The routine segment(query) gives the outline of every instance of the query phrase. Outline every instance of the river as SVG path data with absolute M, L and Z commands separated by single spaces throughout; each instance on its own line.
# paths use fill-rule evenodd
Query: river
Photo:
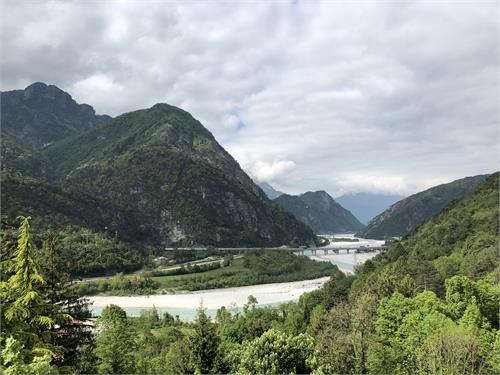
M 377 255 L 379 252 L 377 251 L 369 253 L 362 253 L 358 254 L 351 252 L 349 254 L 345 253 L 335 254 L 334 253 L 324 254 L 319 249 L 314 255 L 310 250 L 306 250 L 303 254 L 313 259 L 320 261 L 328 261 L 338 266 L 339 269 L 345 273 L 349 274 L 353 274 L 356 266 L 363 263 Z M 386 242 L 382 240 L 377 240 L 358 238 L 351 234 L 337 234 L 333 235 L 321 235 L 331 241 L 325 248 L 332 249 L 339 249 L 354 248 L 362 246 L 369 247 L 380 247 Z M 335 239 L 347 239 L 350 241 L 332 241 L 330 240 Z
M 196 314 L 196 310 L 201 306 L 205 307 L 207 315 L 214 316 L 217 309 L 223 306 L 234 311 L 240 311 L 247 301 L 249 295 L 253 295 L 257 300 L 259 306 L 276 305 L 297 300 L 304 293 L 320 288 L 330 277 L 323 277 L 318 279 L 281 283 L 264 284 L 249 286 L 187 292 L 175 294 L 162 294 L 146 296 L 92 296 L 88 298 L 93 304 L 92 310 L 94 315 L 100 315 L 103 308 L 110 304 L 114 304 L 123 308 L 129 316 L 138 316 L 141 310 L 155 308 L 161 313 L 168 312 L 174 316 L 178 315 L 180 319 L 191 320 Z
M 160 314 L 167 312 L 184 320 L 192 320 L 196 315 L 198 307 L 203 306 L 208 316 L 215 316 L 217 309 L 224 306 L 234 312 L 241 311 L 249 295 L 253 295 L 258 300 L 258 306 L 274 306 L 291 301 L 297 301 L 302 294 L 319 288 L 330 278 L 324 277 L 319 279 L 280 283 L 267 284 L 179 293 L 175 294 L 164 294 L 145 296 L 94 296 L 88 297 L 93 304 L 92 310 L 94 315 L 100 315 L 103 308 L 110 304 L 115 304 L 123 308 L 129 316 L 140 316 L 140 310 L 156 308 Z M 318 261 L 328 261 L 338 266 L 340 270 L 346 273 L 353 273 L 356 266 L 375 256 L 378 252 L 358 254 L 332 254 L 322 255 L 320 249 L 315 256 L 307 249 L 303 254 Z M 384 241 L 362 239 L 352 242 L 356 238 L 351 234 L 336 234 L 323 236 L 330 239 L 335 238 L 347 238 L 352 241 L 331 242 L 326 248 L 353 248 L 361 246 L 382 246 Z

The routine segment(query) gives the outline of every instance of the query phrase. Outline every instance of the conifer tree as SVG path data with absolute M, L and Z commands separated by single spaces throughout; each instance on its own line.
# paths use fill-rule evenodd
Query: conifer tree
M 100 332 L 96 339 L 96 354 L 100 361 L 98 368 L 100 373 L 111 374 L 125 374 L 132 373 L 135 367 L 134 362 L 134 350 L 136 345 L 134 339 L 134 332 L 128 324 L 127 319 L 126 312 L 118 306 L 114 305 L 108 305 L 102 312 L 101 316 L 97 322 L 97 330 Z
M 206 374 L 211 372 L 215 363 L 218 352 L 219 338 L 215 324 L 211 322 L 209 317 L 207 317 L 203 308 L 198 308 L 198 314 L 195 321 L 194 326 L 195 333 L 191 341 L 191 348 L 193 356 L 194 365 L 197 373 Z
M 12 256 L 2 261 L 2 270 L 6 271 L 8 278 L 0 282 L 0 292 L 2 321 L 1 342 L 2 346 L 6 343 L 6 339 L 10 337 L 18 342 L 23 352 L 20 358 L 28 363 L 32 360 L 35 354 L 53 354 L 50 343 L 50 329 L 54 324 L 56 318 L 60 320 L 71 319 L 69 315 L 60 313 L 58 308 L 47 303 L 40 292 L 45 282 L 39 272 L 39 267 L 35 260 L 35 249 L 30 232 L 30 217 L 19 217 L 21 224 L 18 231 L 17 244 Z
M 77 291 L 76 283 L 72 281 L 68 272 L 70 261 L 65 255 L 58 239 L 54 233 L 49 231 L 46 236 L 39 254 L 40 272 L 45 281 L 42 292 L 47 302 L 48 314 L 54 313 L 58 310 L 70 315 L 73 319 L 69 320 L 60 317 L 56 320 L 52 330 L 51 344 L 58 348 L 61 354 L 57 361 L 58 366 L 67 368 L 69 370 L 78 368 L 81 372 L 88 373 L 94 372 L 93 367 L 84 366 L 83 363 L 90 364 L 95 361 L 95 356 L 91 355 L 94 344 L 93 335 L 87 321 L 91 316 L 87 299 L 80 297 Z M 92 358 L 82 358 L 90 355 Z

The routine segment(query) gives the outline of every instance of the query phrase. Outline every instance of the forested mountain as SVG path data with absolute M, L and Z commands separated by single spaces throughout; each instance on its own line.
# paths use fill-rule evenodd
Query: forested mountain
M 361 268 L 362 273 L 368 273 L 375 269 L 383 268 L 401 275 L 406 274 L 410 275 L 416 282 L 417 287 L 423 290 L 428 289 L 443 293 L 443 284 L 445 279 L 455 275 L 463 275 L 473 279 L 480 278 L 498 267 L 499 261 L 497 254 L 499 243 L 499 172 L 488 177 L 470 194 L 446 207 L 442 212 L 424 223 L 406 238 L 394 245 L 385 253 L 380 255 L 365 263 Z
M 318 191 L 314 192 L 308 192 L 298 196 L 284 194 L 273 200 L 285 209 L 294 214 L 294 216 L 311 227 L 317 234 L 336 233 L 347 233 L 354 232 L 364 227 L 353 215 L 334 200 L 329 194 L 324 191 Z
M 98 124 L 111 118 L 106 115 L 96 115 L 94 109 L 89 105 L 76 103 L 69 94 L 55 86 L 37 82 L 27 87 L 23 90 L 17 90 L 1 92 L 1 99 L 2 131 L 13 135 L 26 144 L 36 149 L 40 149 L 53 142 L 94 127 Z
M 262 183 L 258 183 L 258 186 L 265 192 L 269 199 L 273 200 L 283 194 L 283 193 L 274 189 L 269 183 L 265 182 L 260 182 Z
M 405 198 L 404 196 L 391 194 L 381 194 L 360 192 L 358 193 L 352 193 L 343 195 L 335 198 L 338 203 L 348 210 L 365 225 L 373 218 L 384 211 L 393 204 Z
M 366 227 L 355 234 L 360 237 L 368 238 L 381 239 L 405 236 L 424 222 L 442 211 L 447 205 L 453 201 L 464 197 L 471 193 L 480 183 L 486 179 L 487 175 L 478 175 L 457 180 L 449 183 L 436 186 L 419 193 L 410 196 L 394 204 L 382 213 L 369 221 Z
M 112 235 L 115 239 L 153 245 L 172 245 L 263 246 L 306 243 L 316 240 L 311 229 L 271 202 L 243 171 L 238 164 L 216 141 L 212 134 L 188 113 L 178 108 L 163 104 L 119 116 L 98 126 L 83 115 L 81 122 L 68 120 L 70 114 L 79 113 L 78 106 L 69 95 L 52 86 L 35 84 L 25 89 L 30 99 L 37 93 L 41 97 L 28 107 L 23 106 L 19 113 L 29 112 L 31 116 L 17 115 L 19 100 L 10 97 L 21 97 L 22 91 L 9 92 L 10 99 L 2 102 L 2 115 L 12 119 L 2 137 L 2 170 L 4 185 L 2 191 L 3 212 L 12 216 L 29 213 L 50 223 L 69 224 Z M 22 128 L 30 131 L 15 131 L 14 121 L 23 117 Z M 37 151 L 38 146 L 62 137 L 66 137 Z M 33 134 L 56 134 L 42 141 Z M 47 119 L 65 119 L 53 123 Z M 67 113 L 59 112 L 61 108 L 68 109 Z
M 336 270 L 323 288 L 302 295 L 298 302 L 291 302 L 275 307 L 258 307 L 256 299 L 250 296 L 241 312 L 221 307 L 213 320 L 201 308 L 193 322 L 183 322 L 166 313 L 160 316 L 157 310 L 142 311 L 140 317 L 128 317 L 125 311 L 116 305 L 107 306 L 96 321 L 97 329 L 90 331 L 67 315 L 87 320 L 89 313 L 84 299 L 77 299 L 75 284 L 68 283 L 68 275 L 63 272 L 66 260 L 59 244 L 49 237 L 39 252 L 30 241 L 29 220 L 22 220 L 17 243 L 2 231 L 2 274 L 7 276 L 1 291 L 2 336 L 1 369 L 8 373 L 156 373 L 232 373 L 257 374 L 274 373 L 390 374 L 394 373 L 481 374 L 499 373 L 500 369 L 498 358 L 499 340 L 499 261 L 497 256 L 499 223 L 499 173 L 489 177 L 468 196 L 456 201 L 404 239 L 358 268 L 355 275 L 347 276 Z M 273 253 L 254 255 L 253 261 L 267 263 Z M 54 322 L 65 330 L 55 331 L 50 328 Z M 69 296 L 75 304 L 62 304 Z

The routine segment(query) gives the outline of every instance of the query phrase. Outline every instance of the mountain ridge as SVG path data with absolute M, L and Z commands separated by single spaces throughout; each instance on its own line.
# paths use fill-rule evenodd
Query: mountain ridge
M 371 220 L 366 227 L 355 234 L 360 237 L 380 239 L 405 236 L 429 219 L 438 214 L 449 204 L 453 201 L 464 197 L 471 193 L 480 183 L 486 179 L 489 175 L 477 175 L 456 180 L 446 184 L 442 184 L 412 195 L 392 205 L 386 210 Z
M 351 213 L 339 204 L 325 191 L 316 191 L 314 192 L 308 192 L 295 196 L 284 194 L 274 200 L 278 204 L 292 213 L 300 220 L 307 224 L 314 230 L 316 234 L 343 233 L 352 233 L 362 228 L 363 224 L 358 221 Z
M 40 82 L 35 82 L 24 89 L 0 92 L 1 99 L 2 127 L 2 132 L 6 132 L 16 137 L 26 144 L 36 149 L 41 149 L 51 143 L 94 127 L 110 119 L 109 115 L 97 115 L 93 107 L 87 104 L 79 104 L 66 92 L 54 85 L 50 85 Z
M 17 136 L 9 134 L 4 143 L 10 147 L 2 147 L 2 156 L 6 155 L 6 167 L 33 176 L 36 163 L 42 163 L 46 171 L 37 175 L 36 189 L 47 189 L 47 183 L 72 194 L 93 197 L 105 207 L 115 208 L 116 214 L 105 209 L 101 216 L 112 220 L 107 227 L 119 237 L 125 236 L 124 214 L 137 224 L 137 230 L 142 233 L 139 238 L 155 245 L 182 246 L 203 245 L 226 246 L 277 246 L 285 244 L 303 244 L 317 241 L 311 229 L 269 200 L 263 192 L 240 167 L 236 160 L 219 145 L 211 133 L 185 110 L 163 103 L 159 103 L 149 108 L 126 113 L 82 131 L 73 133 L 43 148 L 31 147 Z M 29 194 L 17 198 L 12 188 L 1 197 L 8 202 L 21 202 L 29 212 L 34 205 L 27 198 Z M 29 163 L 21 163 L 27 155 L 33 155 Z M 8 207 L 10 212 L 14 212 L 16 207 Z
M 274 187 L 267 182 L 264 181 L 256 184 L 265 192 L 269 199 L 273 200 L 274 199 L 284 194 L 284 193 L 275 189 L 274 188 Z

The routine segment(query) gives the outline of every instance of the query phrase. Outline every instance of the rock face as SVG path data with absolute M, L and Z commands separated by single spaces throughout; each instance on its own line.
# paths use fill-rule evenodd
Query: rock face
M 364 227 L 351 213 L 336 202 L 329 194 L 324 191 L 318 191 L 316 192 L 308 192 L 299 196 L 295 196 L 284 194 L 274 200 L 278 204 L 295 215 L 295 217 L 310 226 L 316 234 L 341 233 L 352 233 Z
M 285 244 L 307 244 L 317 240 L 312 230 L 268 199 L 264 193 L 246 174 L 232 157 L 216 141 L 212 134 L 187 112 L 166 104 L 158 104 L 148 109 L 127 113 L 110 120 L 98 127 L 93 122 L 78 122 L 79 126 L 87 128 L 35 152 L 37 161 L 42 160 L 47 173 L 40 177 L 73 198 L 90 197 L 98 203 L 96 211 L 103 220 L 81 218 L 80 224 L 84 226 L 97 222 L 105 222 L 107 230 L 129 240 L 167 246 L 179 245 L 251 246 L 279 246 Z M 26 152 L 13 141 L 8 165 L 30 175 L 33 169 L 26 168 L 18 162 Z M 10 196 L 7 201 L 17 201 L 19 205 L 33 208 L 38 203 Z M 55 100 L 74 108 L 70 96 L 66 94 Z M 54 109 L 62 106 L 43 107 L 41 114 L 52 114 Z M 69 217 L 73 214 L 66 208 L 73 204 L 68 202 L 60 216 Z M 83 110 L 82 119 L 94 113 Z M 76 218 L 68 218 L 69 222 L 74 223 Z M 25 126 L 32 129 L 34 124 L 30 123 Z
M 464 197 L 468 195 L 482 182 L 486 179 L 488 175 L 478 175 L 457 180 L 447 184 L 443 184 L 413 195 L 406 198 L 394 204 L 382 213 L 371 220 L 366 227 L 357 233 L 356 235 L 360 237 L 378 239 L 385 239 L 393 237 L 401 237 L 407 235 L 423 223 L 438 214 L 449 204 L 453 201 Z
M 96 115 L 94 109 L 89 105 L 76 103 L 69 94 L 52 85 L 37 82 L 21 90 L 8 91 L 1 93 L 2 130 L 16 137 L 26 144 L 36 149 L 40 149 L 53 142 L 94 127 L 100 123 L 111 118 L 106 115 Z

